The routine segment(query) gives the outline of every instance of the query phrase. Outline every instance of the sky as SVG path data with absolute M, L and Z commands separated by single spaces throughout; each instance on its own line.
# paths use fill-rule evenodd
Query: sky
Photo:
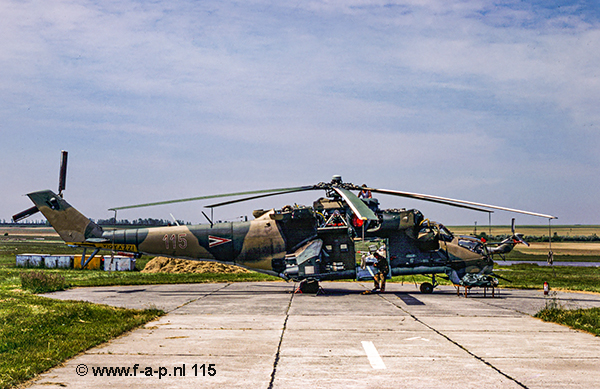
M 559 219 L 553 224 L 600 224 L 600 6 L 594 1 L 375 0 L 247 1 L 169 1 L 0 0 L 0 161 L 0 221 L 32 205 L 25 194 L 42 189 L 57 190 L 61 149 L 70 152 L 65 199 L 89 218 L 110 218 L 110 207 L 181 198 L 258 189 L 310 185 L 341 175 L 344 181 L 375 187 L 455 198 L 554 215 Z M 383 208 L 418 208 L 429 218 L 449 225 L 487 225 L 489 214 L 383 195 L 379 197 Z M 277 208 L 294 203 L 308 205 L 325 193 L 315 192 L 256 200 L 215 210 L 214 219 L 235 220 L 259 208 Z M 207 201 L 120 211 L 118 219 L 171 218 L 207 223 L 202 214 Z M 495 211 L 491 223 L 508 225 L 514 216 L 519 224 L 548 224 L 547 219 Z

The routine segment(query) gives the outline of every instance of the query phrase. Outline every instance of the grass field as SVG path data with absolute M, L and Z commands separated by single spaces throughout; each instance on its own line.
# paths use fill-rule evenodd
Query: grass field
M 146 274 L 138 272 L 109 272 L 89 270 L 29 269 L 15 268 L 15 255 L 26 253 L 63 254 L 81 254 L 81 250 L 67 247 L 51 228 L 30 228 L 0 229 L 0 389 L 8 388 L 23 382 L 81 352 L 139 326 L 162 314 L 159 310 L 130 310 L 83 302 L 63 301 L 41 297 L 23 289 L 21 285 L 21 274 L 32 274 L 41 270 L 46 274 L 62 276 L 68 286 L 85 286 L 215 282 L 274 280 L 276 278 L 257 273 L 227 274 Z M 150 258 L 144 256 L 136 263 L 142 269 Z
M 549 307 L 535 314 L 535 317 L 539 318 L 545 321 L 553 322 L 569 326 L 570 327 L 591 333 L 597 336 L 600 336 L 600 308 L 569 310 L 565 310 L 558 307 Z
M 65 277 L 68 284 L 73 287 L 90 286 L 128 285 L 149 284 L 182 283 L 223 282 L 277 280 L 281 279 L 258 273 L 244 273 L 231 275 L 210 273 L 189 274 L 175 274 L 163 273 L 143 274 L 138 271 L 130 272 L 106 272 L 99 270 L 88 270 L 84 271 L 73 269 L 45 269 L 44 271 L 53 274 L 59 274 Z M 12 229 L 8 236 L 0 235 L 0 279 L 9 280 L 18 276 L 19 272 L 32 272 L 40 269 L 15 269 L 15 255 L 27 253 L 62 254 L 81 254 L 81 249 L 67 247 L 52 228 L 35 227 L 33 228 L 20 228 L 16 231 Z M 152 257 L 142 256 L 136 263 L 136 269 L 141 270 Z M 36 235 L 39 229 L 42 235 Z
M 551 248 L 555 255 L 566 256 L 595 256 L 599 262 L 600 260 L 600 242 L 552 242 Z M 523 245 L 519 245 L 514 249 L 524 254 L 539 255 L 543 256 L 547 254 L 550 248 L 549 243 L 531 242 L 529 247 Z
M 519 264 L 510 266 L 496 266 L 494 270 L 497 274 L 511 281 L 500 280 L 501 286 L 508 288 L 531 289 L 542 289 L 544 282 L 548 282 L 551 288 L 556 290 L 575 291 L 583 291 L 600 293 L 600 268 L 594 267 L 540 266 L 533 264 Z
M 595 235 L 600 236 L 600 225 L 552 225 L 551 230 L 552 236 L 555 233 L 560 236 L 590 236 Z M 549 232 L 548 225 L 523 225 L 523 226 L 516 224 L 516 232 L 521 233 L 527 236 L 549 236 Z M 503 226 L 491 225 L 491 234 L 489 226 L 483 225 L 479 225 L 477 228 L 477 233 L 481 233 L 484 232 L 489 235 L 511 235 L 511 226 Z M 474 234 L 474 226 L 448 226 L 448 229 L 454 233 L 459 234 Z
M 53 300 L 22 291 L 9 282 L 1 282 L 0 287 L 0 388 L 7 388 L 27 380 L 42 372 L 87 349 L 102 343 L 151 320 L 163 313 L 157 310 L 132 310 L 99 305 L 83 302 Z

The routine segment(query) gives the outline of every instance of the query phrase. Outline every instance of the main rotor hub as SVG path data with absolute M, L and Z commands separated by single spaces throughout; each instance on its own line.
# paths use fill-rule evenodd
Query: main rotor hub
M 355 185 L 351 183 L 343 183 L 341 175 L 333 175 L 331 182 L 321 182 L 313 186 L 313 189 L 320 189 L 326 191 L 326 196 L 330 198 L 337 199 L 341 198 L 339 194 L 333 188 L 339 188 L 349 190 L 361 190 L 362 188 Z

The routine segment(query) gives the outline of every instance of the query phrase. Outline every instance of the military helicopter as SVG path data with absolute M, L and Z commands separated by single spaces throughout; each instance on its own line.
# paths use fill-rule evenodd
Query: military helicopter
M 320 281 L 346 279 L 373 280 L 375 269 L 370 266 L 357 264 L 356 243 L 361 240 L 376 240 L 385 246 L 389 269 L 386 277 L 421 274 L 431 276 L 431 282 L 421 283 L 421 293 L 432 293 L 437 284 L 436 275 L 441 275 L 451 280 L 454 284 L 466 287 L 496 287 L 500 278 L 493 273 L 493 256 L 509 253 L 516 244 L 523 243 L 523 235 L 513 232 L 511 237 L 495 245 L 472 236 L 456 236 L 440 223 L 430 221 L 417 209 L 380 209 L 379 202 L 372 193 L 412 198 L 489 213 L 496 209 L 552 219 L 556 216 L 449 198 L 344 183 L 340 175 L 333 176 L 331 182 L 321 182 L 313 185 L 212 195 L 110 208 L 115 212 L 127 209 L 236 196 L 240 198 L 207 205 L 211 209 L 229 204 L 277 195 L 311 191 L 324 191 L 325 195 L 314 202 L 312 206 L 286 206 L 281 209 L 255 210 L 251 221 L 215 223 L 203 212 L 210 224 L 106 230 L 89 219 L 66 202 L 63 197 L 66 180 L 67 151 L 63 151 L 58 195 L 49 189 L 27 194 L 35 206 L 12 217 L 15 222 L 40 211 L 68 246 L 83 247 L 82 269 L 101 249 L 131 253 L 137 257 L 143 254 L 232 264 L 300 283 L 299 290 L 306 293 L 317 293 Z M 87 248 L 95 249 L 89 257 L 84 254 Z M 360 197 L 353 193 L 360 191 Z

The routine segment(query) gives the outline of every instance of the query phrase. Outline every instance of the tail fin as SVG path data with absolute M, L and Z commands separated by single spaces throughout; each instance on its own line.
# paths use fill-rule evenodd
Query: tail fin
M 501 254 L 499 255 L 507 254 L 512 251 L 515 245 L 521 243 L 525 244 L 525 245 L 529 246 L 529 244 L 523 240 L 523 234 L 517 233 L 508 238 L 504 240 L 496 247 L 492 248 L 487 248 L 491 254 Z
M 496 247 L 489 250 L 492 255 L 497 254 L 503 255 L 509 253 L 513 249 L 515 245 L 521 243 L 529 247 L 529 243 L 523 240 L 524 235 L 520 233 L 515 233 L 515 218 L 513 218 L 511 223 L 511 227 L 512 235 L 511 237 L 504 240 Z
M 27 195 L 42 213 L 64 241 L 68 243 L 80 243 L 90 238 L 98 238 L 102 236 L 102 228 L 95 223 L 91 221 L 65 201 L 62 197 L 49 190 L 34 192 Z

